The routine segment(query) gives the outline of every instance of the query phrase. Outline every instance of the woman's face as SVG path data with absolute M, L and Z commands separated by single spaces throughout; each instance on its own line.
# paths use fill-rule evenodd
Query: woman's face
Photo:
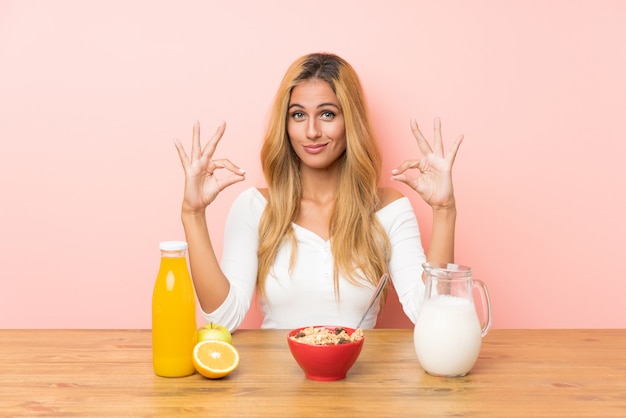
M 302 164 L 311 168 L 320 169 L 326 169 L 333 165 L 346 150 L 345 124 L 343 114 L 336 96 L 328 83 L 318 79 L 311 79 L 293 88 L 289 102 L 287 120 L 287 130 L 291 144 Z

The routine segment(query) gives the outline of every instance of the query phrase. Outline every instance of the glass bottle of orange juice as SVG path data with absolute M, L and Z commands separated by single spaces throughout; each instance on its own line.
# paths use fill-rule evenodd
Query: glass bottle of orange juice
M 152 302 L 152 342 L 153 366 L 155 374 L 164 377 L 179 377 L 192 375 L 195 371 L 192 359 L 193 349 L 197 341 L 196 304 L 193 286 L 187 264 L 187 252 L 188 244 L 183 241 L 167 241 L 160 243 L 161 259 L 160 266 L 154 288 Z

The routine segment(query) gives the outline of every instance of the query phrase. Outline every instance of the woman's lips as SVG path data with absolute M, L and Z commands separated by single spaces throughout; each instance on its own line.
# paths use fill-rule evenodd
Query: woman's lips
M 326 148 L 328 144 L 315 144 L 317 145 L 312 145 L 304 146 L 305 151 L 308 153 L 312 154 L 316 154 L 321 152 Z

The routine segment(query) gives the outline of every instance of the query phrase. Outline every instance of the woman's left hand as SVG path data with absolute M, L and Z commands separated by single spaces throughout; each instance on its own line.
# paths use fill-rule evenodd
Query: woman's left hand
M 444 155 L 440 118 L 436 118 L 434 124 L 434 143 L 432 148 L 419 129 L 417 123 L 413 118 L 411 122 L 411 127 L 422 155 L 421 159 L 406 160 L 402 164 L 392 171 L 392 179 L 402 182 L 418 192 L 423 199 L 434 209 L 442 209 L 454 207 L 455 203 L 452 182 L 451 170 L 459 147 L 463 139 L 462 135 L 458 137 L 447 155 Z M 416 176 L 410 175 L 412 169 L 417 169 L 420 173 Z

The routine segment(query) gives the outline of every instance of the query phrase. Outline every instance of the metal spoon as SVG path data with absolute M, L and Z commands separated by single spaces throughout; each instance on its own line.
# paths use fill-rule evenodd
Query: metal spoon
M 378 300 L 388 280 L 389 276 L 387 273 L 384 273 L 381 278 L 369 303 L 369 305 L 358 324 L 355 328 L 360 328 L 364 320 L 371 309 Z

